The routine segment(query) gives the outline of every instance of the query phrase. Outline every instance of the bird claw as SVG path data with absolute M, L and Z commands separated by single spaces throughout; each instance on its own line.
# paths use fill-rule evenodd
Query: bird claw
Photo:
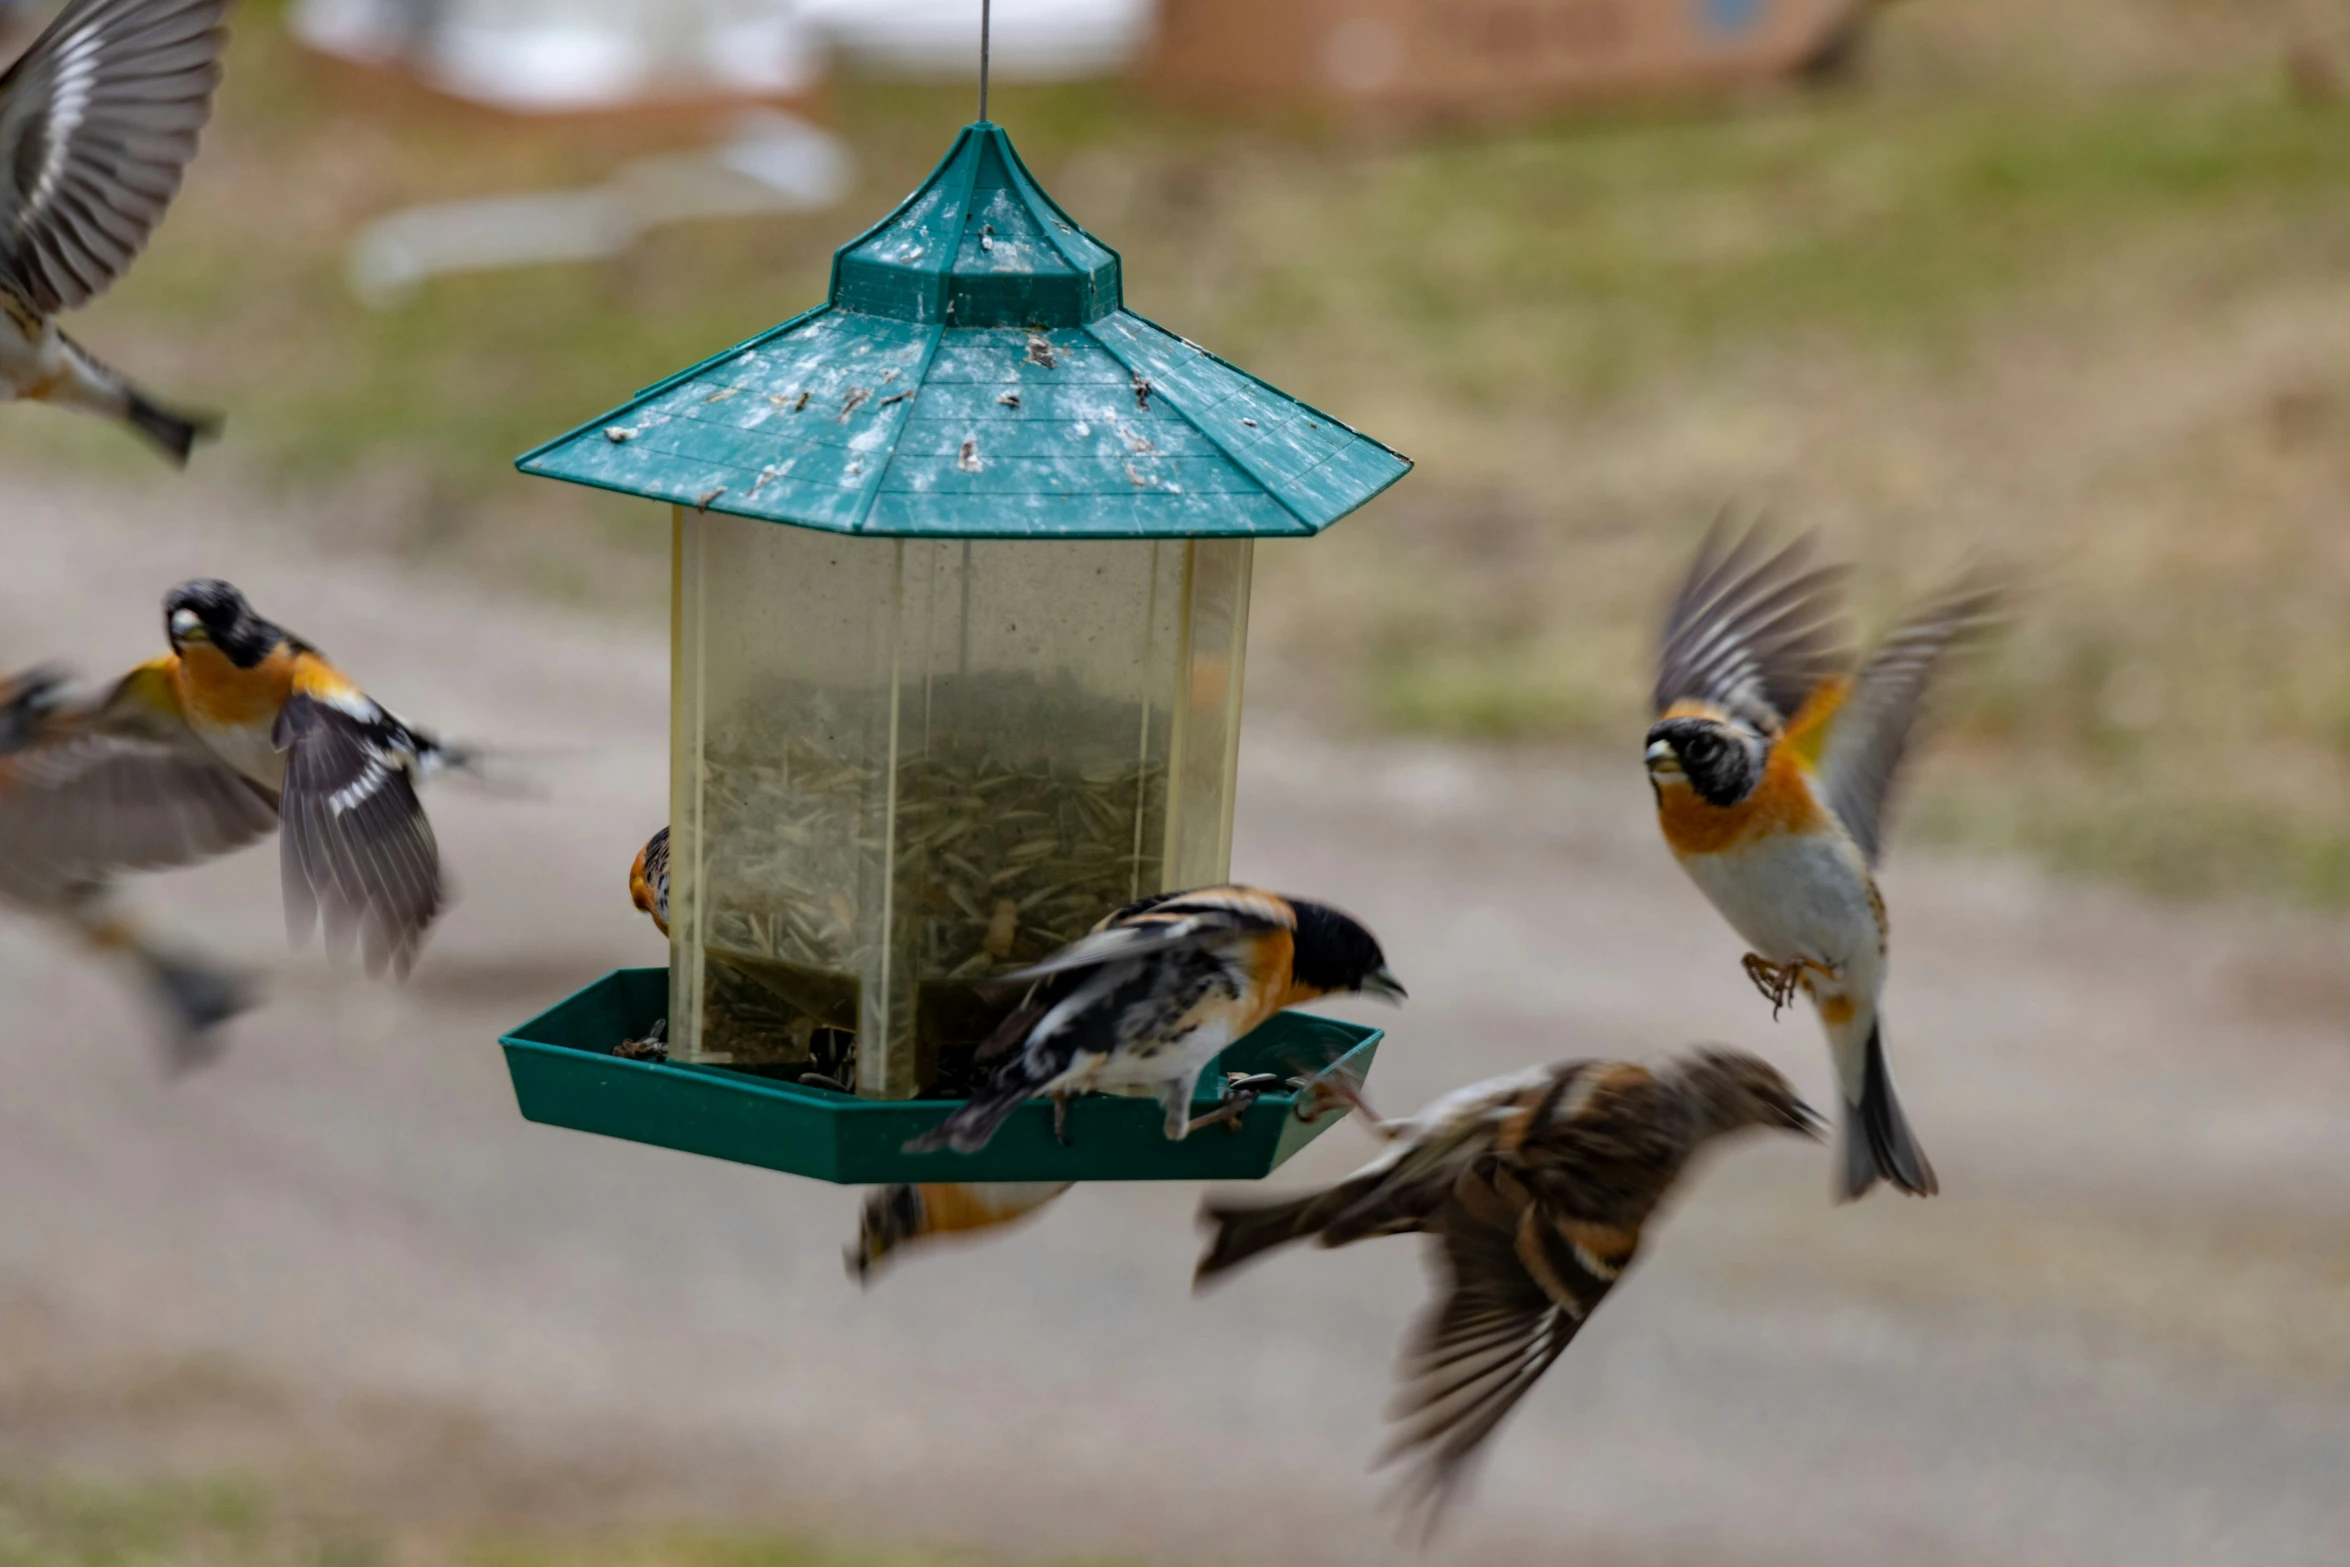
M 1784 964 L 1776 964 L 1750 951 L 1742 959 L 1742 966 L 1750 980 L 1772 1006 L 1773 1022 L 1777 1020 L 1782 1010 L 1791 1005 L 1801 989 L 1806 973 L 1814 973 L 1831 982 L 1836 978 L 1834 969 L 1799 954 Z
M 1056 1142 L 1063 1147 L 1072 1146 L 1066 1130 L 1068 1103 L 1066 1098 L 1056 1096 L 1053 1100 L 1053 1132 Z
M 1310 1124 L 1335 1110 L 1352 1111 L 1360 1117 L 1368 1129 L 1377 1134 L 1386 1134 L 1387 1122 L 1370 1105 L 1362 1094 L 1360 1081 L 1334 1064 L 1316 1074 L 1293 1080 L 1300 1091 L 1295 1113 L 1300 1120 Z

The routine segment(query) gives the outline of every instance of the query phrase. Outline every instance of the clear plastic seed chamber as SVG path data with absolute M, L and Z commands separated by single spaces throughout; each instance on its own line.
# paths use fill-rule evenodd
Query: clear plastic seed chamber
M 936 173 L 887 220 L 837 253 L 829 303 L 678 375 L 521 459 L 525 471 L 668 502 L 674 513 L 670 968 L 610 975 L 505 1039 L 522 1110 L 535 1119 L 841 1180 L 1131 1178 L 1262 1175 L 1317 1131 L 1270 1094 L 1227 1134 L 1166 1143 L 1149 1101 L 1080 1101 L 1064 1146 L 1032 1104 L 983 1153 L 904 1155 L 899 1146 L 974 1087 L 971 1054 L 1018 999 L 1000 977 L 1036 961 L 1136 897 L 1228 878 L 1253 541 L 1313 535 L 1408 471 L 1397 454 L 1122 308 L 1119 260 L 1042 194 L 998 127 L 966 127 Z M 1226 1052 L 1232 1071 L 1370 1057 L 1377 1030 L 1287 1014 Z M 618 1060 L 612 1047 L 666 1019 L 668 1061 Z
M 678 520 L 672 867 L 672 1060 L 788 1069 L 850 1059 L 857 1094 L 890 1099 L 968 1087 L 967 1056 L 1008 1011 L 1015 993 L 990 981 L 1074 941 L 1105 913 L 1153 891 L 1218 882 L 1227 876 L 1250 548 L 1247 539 L 1092 541 L 846 539 L 727 517 L 687 515 Z M 826 1031 L 854 1036 L 853 1051 L 818 1049 Z

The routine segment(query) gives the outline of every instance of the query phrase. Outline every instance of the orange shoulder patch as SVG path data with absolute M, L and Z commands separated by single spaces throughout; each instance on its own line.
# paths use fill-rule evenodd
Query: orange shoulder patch
M 1781 742 L 1808 770 L 1817 768 L 1833 723 L 1853 688 L 1851 676 L 1839 675 L 1822 680 L 1813 690 L 1789 722 Z

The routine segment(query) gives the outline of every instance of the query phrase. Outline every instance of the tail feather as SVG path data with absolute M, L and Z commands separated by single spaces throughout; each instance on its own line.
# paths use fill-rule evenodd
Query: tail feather
M 981 1151 L 1001 1127 L 1040 1086 L 1023 1073 L 1011 1069 L 941 1121 L 939 1125 L 903 1144 L 904 1153 L 934 1152 L 944 1149 L 966 1154 Z
M 1881 1178 L 1907 1194 L 1930 1197 L 1938 1192 L 1938 1179 L 1910 1127 L 1896 1097 L 1882 1042 L 1881 1024 L 1873 1024 L 1867 1041 L 1860 1101 L 1847 1105 L 1844 1132 L 1844 1166 L 1840 1197 L 1847 1202 L 1861 1197 Z
M 124 419 L 182 467 L 186 464 L 196 442 L 218 436 L 221 420 L 215 415 L 179 412 L 157 403 L 136 387 L 125 384 Z
M 1329 1221 L 1330 1212 L 1322 1202 L 1328 1192 L 1314 1192 L 1292 1200 L 1248 1203 L 1204 1203 L 1201 1212 L 1202 1223 L 1215 1229 L 1208 1248 L 1195 1268 L 1195 1285 L 1200 1285 L 1265 1252 L 1308 1237 Z
M 204 1067 L 219 1059 L 225 1048 L 219 1026 L 251 1007 L 257 999 L 252 987 L 238 977 L 189 961 L 144 951 L 141 956 L 170 1027 L 162 1043 L 168 1070 L 174 1077 Z

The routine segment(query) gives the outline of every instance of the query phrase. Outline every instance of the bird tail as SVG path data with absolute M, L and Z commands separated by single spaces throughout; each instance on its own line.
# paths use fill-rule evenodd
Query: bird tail
M 1206 1202 L 1201 1209 L 1201 1223 L 1213 1231 L 1207 1251 L 1195 1266 L 1194 1286 L 1202 1285 L 1259 1255 L 1318 1232 L 1315 1210 L 1327 1193 L 1317 1192 L 1293 1199 L 1273 1202 L 1235 1203 Z M 1322 1224 L 1328 1223 L 1328 1213 L 1320 1216 Z
M 1341 1246 L 1374 1234 L 1391 1233 L 1386 1214 L 1359 1206 L 1378 1191 L 1386 1173 L 1376 1168 L 1324 1189 L 1295 1198 L 1270 1202 L 1204 1202 L 1199 1216 L 1203 1225 L 1214 1228 L 1209 1248 L 1195 1268 L 1195 1288 L 1264 1252 L 1298 1241 L 1316 1237 L 1324 1247 Z
M 1039 1087 L 1016 1061 L 971 1099 L 947 1116 L 938 1126 L 904 1143 L 902 1152 L 919 1153 L 948 1149 L 960 1153 L 974 1153 L 984 1148 L 1000 1128 Z
M 176 411 L 156 402 L 134 385 L 125 384 L 124 420 L 181 466 L 185 466 L 196 442 L 218 436 L 222 421 L 216 415 Z
M 251 985 L 236 976 L 189 959 L 141 948 L 137 955 L 149 979 L 151 989 L 169 1024 L 162 1043 L 168 1070 L 175 1077 L 211 1064 L 224 1052 L 219 1026 L 251 1007 L 257 998 Z
M 1844 1167 L 1839 1196 L 1844 1202 L 1859 1199 L 1881 1178 L 1907 1194 L 1930 1197 L 1938 1192 L 1938 1179 L 1910 1127 L 1896 1097 L 1882 1042 L 1881 1022 L 1872 1020 L 1866 1044 L 1859 1101 L 1847 1104 L 1844 1129 Z

